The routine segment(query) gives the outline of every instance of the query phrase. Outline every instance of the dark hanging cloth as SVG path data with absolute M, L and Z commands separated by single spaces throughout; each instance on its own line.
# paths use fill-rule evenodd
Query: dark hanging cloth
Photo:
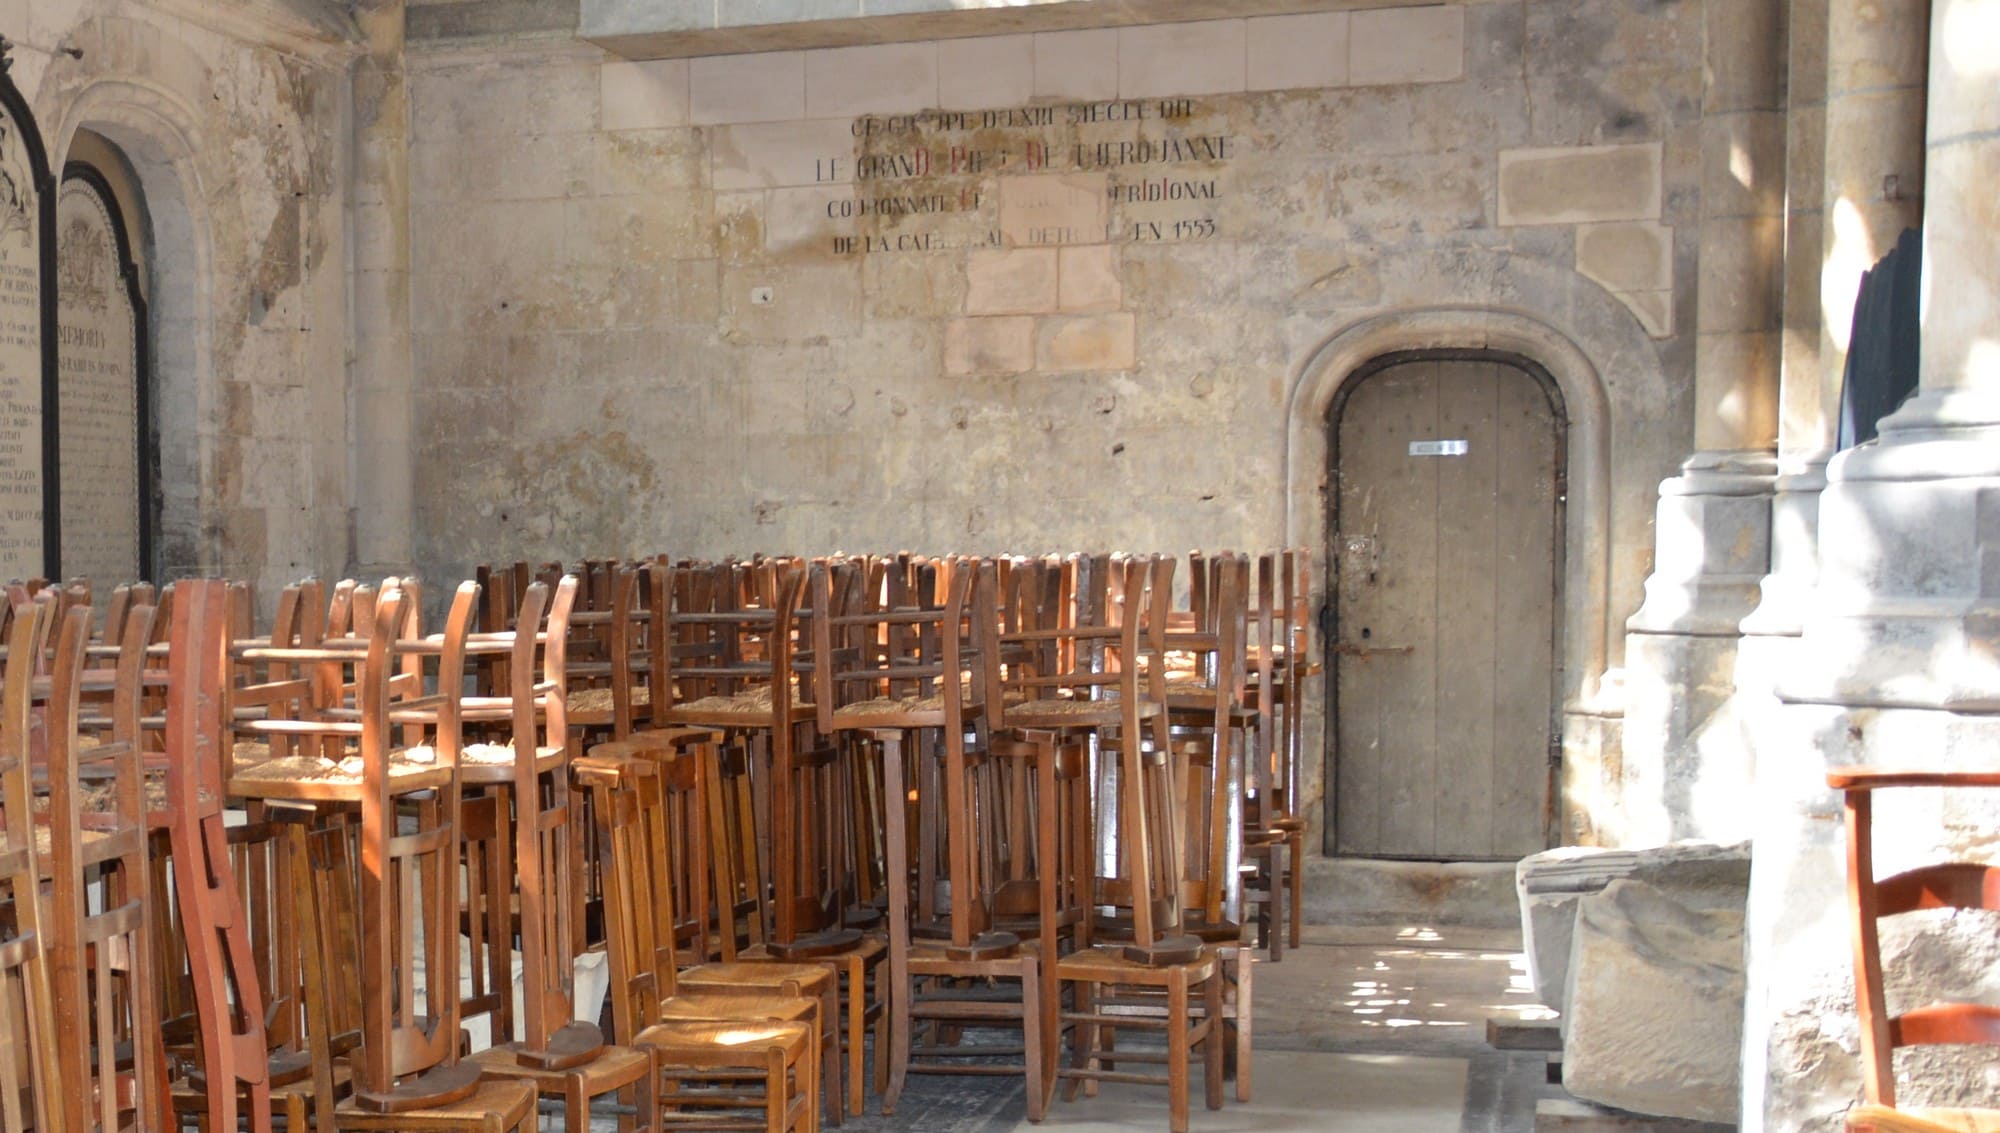
M 1876 438 L 1878 422 L 1897 408 L 1918 386 L 1920 328 L 1919 295 L 1922 254 L 1920 232 L 1906 227 L 1893 249 L 1864 274 L 1856 301 L 1841 395 L 1838 447 L 1843 450 Z

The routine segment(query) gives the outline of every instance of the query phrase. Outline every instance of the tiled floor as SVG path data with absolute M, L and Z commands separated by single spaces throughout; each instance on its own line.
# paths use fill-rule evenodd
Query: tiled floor
M 1528 992 L 1517 932 L 1485 929 L 1309 926 L 1303 948 L 1288 952 L 1283 962 L 1256 970 L 1254 1099 L 1238 1104 L 1231 1090 L 1221 1111 L 1206 1111 L 1198 1078 L 1193 1089 L 1191 1133 L 1531 1133 L 1536 1097 L 1547 1092 L 1542 1056 L 1495 1051 L 1485 1043 L 1487 1018 L 1536 1018 L 1546 1014 Z M 931 1133 L 1024 1133 L 1038 1128 L 1076 1133 L 1167 1130 L 1164 1089 L 1106 1084 L 1097 1097 L 1057 1102 L 1039 1127 L 1025 1121 L 1021 1089 L 1016 1079 L 913 1078 L 896 1115 L 883 1117 L 870 1097 L 870 1113 L 845 1125 L 853 1133 L 908 1129 Z

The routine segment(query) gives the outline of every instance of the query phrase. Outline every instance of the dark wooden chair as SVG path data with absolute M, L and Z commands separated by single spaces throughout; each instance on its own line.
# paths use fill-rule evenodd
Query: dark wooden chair
M 2000 771 L 1901 771 L 1854 767 L 1829 769 L 1827 783 L 1843 793 L 1848 847 L 1848 892 L 1856 976 L 1856 992 L 1865 1101 L 1846 1112 L 1846 1127 L 1900 1133 L 1979 1133 L 2000 1129 L 2000 1108 L 1899 1107 L 1894 1055 L 1895 1050 L 1941 1044 L 2000 1045 L 2000 1003 L 1938 1002 L 1892 1011 L 1887 998 L 1878 924 L 1881 919 L 1926 909 L 2000 909 L 2000 867 L 1960 861 L 1925 864 L 1888 877 L 1877 877 L 1874 847 L 1874 805 L 1878 791 L 1914 788 L 1958 790 L 2000 787 Z
M 767 1133 L 817 1130 L 816 1031 L 819 1003 L 794 987 L 759 996 L 688 993 L 679 986 L 670 826 L 690 820 L 684 808 L 669 804 L 664 779 L 679 777 L 684 799 L 697 799 L 692 760 L 659 762 L 640 753 L 632 742 L 603 744 L 574 766 L 577 778 L 590 792 L 613 872 L 606 885 L 607 948 L 611 963 L 613 1028 L 618 1042 L 650 1053 L 659 1079 L 659 1125 L 677 1128 L 757 1128 L 745 1111 L 759 1111 Z M 756 1083 L 758 1090 L 744 1090 L 744 1081 Z

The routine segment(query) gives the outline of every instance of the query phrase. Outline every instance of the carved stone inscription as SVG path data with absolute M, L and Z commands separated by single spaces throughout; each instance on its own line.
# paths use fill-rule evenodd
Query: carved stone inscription
M 90 181 L 71 177 L 64 181 L 57 200 L 58 272 L 60 526 L 64 574 L 113 582 L 138 578 L 143 572 L 141 558 L 136 314 L 123 280 L 109 203 Z
M 30 154 L 21 136 L 21 124 L 0 107 L 0 579 L 34 576 L 43 572 L 42 384 L 40 199 L 31 172 Z
M 1216 206 L 1228 191 L 1229 164 L 1241 148 L 1226 119 L 1190 99 L 1122 100 L 980 111 L 937 112 L 856 119 L 854 155 L 826 155 L 815 162 L 815 177 L 822 186 L 851 186 L 851 192 L 827 197 L 823 230 L 835 254 L 927 252 L 976 247 L 1017 247 L 1213 239 L 1220 235 Z

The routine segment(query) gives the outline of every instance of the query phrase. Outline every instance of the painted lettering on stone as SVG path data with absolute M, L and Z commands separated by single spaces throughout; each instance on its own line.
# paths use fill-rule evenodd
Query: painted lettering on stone
M 38 575 L 43 571 L 43 451 L 41 430 L 43 369 L 40 198 L 31 173 L 31 162 L 21 124 L 0 108 L 0 580 Z
M 96 185 L 82 178 L 65 178 L 57 197 L 58 400 L 60 525 L 64 573 L 112 581 L 138 578 L 143 572 L 141 549 L 140 428 L 137 400 L 138 367 L 136 313 L 125 285 L 110 204 Z
M 855 186 L 857 193 L 827 203 L 821 237 L 836 255 L 918 253 L 970 248 L 1209 240 L 1223 235 L 1216 215 L 1228 192 L 1230 164 L 1241 153 L 1241 140 L 1192 98 L 1102 100 L 1069 104 L 861 117 L 852 122 L 853 154 L 825 154 L 814 161 L 816 183 Z

